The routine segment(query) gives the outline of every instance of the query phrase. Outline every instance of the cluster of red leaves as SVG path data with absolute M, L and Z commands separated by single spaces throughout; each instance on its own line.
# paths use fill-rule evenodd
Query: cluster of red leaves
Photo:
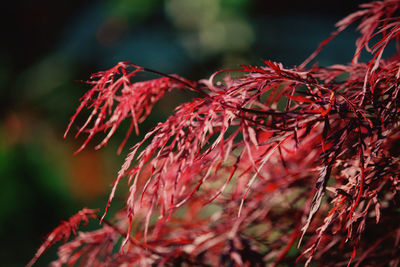
M 86 208 L 84 208 L 76 214 L 70 217 L 68 221 L 64 221 L 50 233 L 44 242 L 40 247 L 36 253 L 34 258 L 29 262 L 27 266 L 32 266 L 36 261 L 46 250 L 57 242 L 63 239 L 66 241 L 70 238 L 71 232 L 76 236 L 76 232 L 80 225 L 82 221 L 87 224 L 90 218 L 96 218 L 98 210 L 94 210 Z
M 79 113 L 86 107 L 92 110 L 87 120 L 74 137 L 78 137 L 83 132 L 88 132 L 89 134 L 82 146 L 75 152 L 78 153 L 83 150 L 96 133 L 108 131 L 107 135 L 100 144 L 96 146 L 97 150 L 107 143 L 116 130 L 125 119 L 129 118 L 131 121 L 130 127 L 118 151 L 119 153 L 134 129 L 137 135 L 139 132 L 138 123 L 142 122 L 147 118 L 156 102 L 167 92 L 175 88 L 182 88 L 182 86 L 190 86 L 190 83 L 179 77 L 170 76 L 149 81 L 139 82 L 132 83 L 132 78 L 141 72 L 146 71 L 146 69 L 127 62 L 121 62 L 109 70 L 96 73 L 91 76 L 91 80 L 87 82 L 93 86 L 81 99 L 81 103 L 77 110 L 76 114 L 72 117 L 64 136 L 66 136 Z M 134 68 L 134 70 L 128 70 L 128 68 Z
M 79 259 L 88 265 L 101 266 L 138 265 L 197 266 L 255 266 L 302 263 L 308 265 L 313 259 L 323 266 L 364 265 L 367 261 L 370 266 L 398 266 L 400 259 L 400 176 L 400 123 L 400 63 L 398 55 L 383 60 L 383 52 L 391 40 L 397 42 L 400 26 L 400 19 L 394 16 L 399 10 L 400 0 L 387 0 L 361 5 L 361 10 L 350 15 L 337 24 L 338 29 L 300 67 L 288 69 L 281 64 L 268 61 L 261 67 L 245 66 L 237 70 L 243 73 L 243 77 L 231 78 L 228 74 L 222 82 L 214 82 L 215 76 L 226 70 L 215 73 L 208 81 L 192 82 L 176 76 L 165 75 L 159 79 L 143 82 L 132 82 L 132 78 L 140 71 L 152 71 L 127 63 L 120 63 L 111 70 L 94 75 L 89 82 L 93 86 L 83 98 L 70 126 L 84 107 L 92 110 L 90 117 L 77 133 L 88 132 L 88 138 L 79 151 L 99 132 L 109 131 L 99 146 L 105 145 L 122 121 L 129 117 L 132 123 L 123 145 L 133 129 L 146 118 L 154 104 L 164 93 L 176 88 L 198 92 L 202 96 L 177 107 L 174 114 L 147 133 L 143 140 L 132 147 L 116 179 L 102 220 L 104 228 L 90 233 L 82 233 L 59 248 L 59 260 L 54 265 L 73 264 Z M 361 20 L 359 28 L 361 34 L 352 64 L 305 68 L 327 42 L 357 20 Z M 103 220 L 118 184 L 125 176 L 130 189 L 127 198 L 126 209 L 109 221 Z M 372 55 L 368 63 L 357 62 L 363 48 Z M 53 239 L 44 243 L 35 259 L 48 247 L 54 243 Z

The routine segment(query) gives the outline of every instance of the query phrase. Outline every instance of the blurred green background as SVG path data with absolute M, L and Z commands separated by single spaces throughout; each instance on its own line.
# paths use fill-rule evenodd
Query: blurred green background
M 240 64 L 262 64 L 262 59 L 278 61 L 287 66 L 299 65 L 334 29 L 333 24 L 347 14 L 355 10 L 361 1 L 284 1 L 246 0 L 111 0 L 26 1 L 4 3 L 1 20 L 2 38 L 0 53 L 0 174 L 1 179 L 0 214 L 1 266 L 23 266 L 28 262 L 45 237 L 62 219 L 66 219 L 84 206 L 104 209 L 111 183 L 130 146 L 137 141 L 139 137 L 132 137 L 121 155 L 116 155 L 116 148 L 124 133 L 122 129 L 107 147 L 99 151 L 93 150 L 93 144 L 76 156 L 72 155 L 84 139 L 75 140 L 72 134 L 63 140 L 63 133 L 78 104 L 78 100 L 88 87 L 79 81 L 87 79 L 91 73 L 110 68 L 119 61 L 125 60 L 166 73 L 176 73 L 186 78 L 195 80 L 206 78 L 216 70 L 227 67 L 236 67 Z M 356 35 L 353 28 L 341 35 L 317 58 L 321 65 L 349 62 L 352 57 Z M 142 133 L 166 117 L 176 105 L 189 97 L 178 92 L 172 92 L 155 107 L 153 116 L 140 127 Z M 54 248 L 38 262 L 37 266 L 46 266 L 56 256 Z

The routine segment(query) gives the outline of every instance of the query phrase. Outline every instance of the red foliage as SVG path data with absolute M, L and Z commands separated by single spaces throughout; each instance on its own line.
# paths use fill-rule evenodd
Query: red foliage
M 65 243 L 69 239 L 71 232 L 75 235 L 78 228 L 81 222 L 88 223 L 89 218 L 96 218 L 96 214 L 97 210 L 87 209 L 89 208 L 84 208 L 76 214 L 71 217 L 68 221 L 64 221 L 50 233 L 44 242 L 40 247 L 36 253 L 34 258 L 29 262 L 27 266 L 32 266 L 37 260 L 48 248 L 52 246 L 57 242 L 63 239 Z
M 57 264 L 73 264 L 79 258 L 88 265 L 118 266 L 123 264 L 148 265 L 190 265 L 209 266 L 230 265 L 261 266 L 280 263 L 293 264 L 304 259 L 307 266 L 313 259 L 322 266 L 342 266 L 354 263 L 358 266 L 366 262 L 375 266 L 397 266 L 400 261 L 400 223 L 399 200 L 400 185 L 399 82 L 400 64 L 398 55 L 383 60 L 383 52 L 390 41 L 397 41 L 400 28 L 400 18 L 394 17 L 400 5 L 400 0 L 387 0 L 361 5 L 361 10 L 350 15 L 337 24 L 338 29 L 299 67 L 285 68 L 282 64 L 268 61 L 262 67 L 242 66 L 243 77 L 231 78 L 228 74 L 223 82 L 214 83 L 215 75 L 227 70 L 216 72 L 208 81 L 192 82 L 179 77 L 161 74 L 162 78 L 145 82 L 132 82 L 132 78 L 140 71 L 157 72 L 124 62 L 107 71 L 95 74 L 89 82 L 93 86 L 82 99 L 81 103 L 68 128 L 85 106 L 93 111 L 78 133 L 87 132 L 88 137 L 78 152 L 83 149 L 97 132 L 109 131 L 98 147 L 105 145 L 123 120 L 127 118 L 132 121 L 124 144 L 134 128 L 147 117 L 156 101 L 173 88 L 195 91 L 201 96 L 179 106 L 166 121 L 158 124 L 138 143 L 132 147 L 114 183 L 103 219 L 121 179 L 127 177 L 130 188 L 125 210 L 110 222 L 103 221 L 103 228 L 91 233 L 84 233 L 60 247 Z M 328 41 L 357 20 L 361 21 L 358 28 L 361 34 L 352 64 L 305 68 Z M 61 237 L 44 242 L 34 260 L 48 247 L 65 235 L 63 229 Z M 372 55 L 368 63 L 357 62 L 363 48 Z M 123 243 L 119 253 L 113 249 L 123 237 Z M 299 252 L 294 244 L 305 248 Z

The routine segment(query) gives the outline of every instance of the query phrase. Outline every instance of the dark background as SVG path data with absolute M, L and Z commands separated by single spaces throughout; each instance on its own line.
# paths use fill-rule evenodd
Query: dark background
M 74 140 L 72 134 L 65 139 L 61 137 L 87 86 L 79 82 L 88 78 L 91 73 L 109 68 L 124 59 L 166 73 L 176 73 L 184 77 L 195 80 L 206 78 L 218 69 L 246 64 L 262 65 L 262 58 L 281 62 L 286 66 L 299 65 L 334 29 L 334 23 L 357 8 L 358 4 L 366 1 L 300 1 L 230 0 L 110 0 L 106 1 L 84 0 L 63 1 L 11 1 L 2 7 L 1 25 L 0 76 L 0 172 L 1 185 L 0 204 L 0 257 L 2 266 L 23 266 L 29 261 L 45 237 L 62 219 L 66 219 L 84 206 L 104 209 L 110 186 L 129 146 L 137 141 L 138 137 L 131 138 L 121 156 L 116 156 L 116 147 L 124 134 L 122 129 L 104 150 L 94 151 L 93 145 L 74 157 L 73 152 L 82 144 L 82 139 Z M 332 42 L 317 59 L 320 65 L 350 62 L 354 51 L 354 41 L 357 36 L 354 27 L 347 30 Z M 174 91 L 155 107 L 154 115 L 141 127 L 143 133 L 158 121 L 165 119 L 174 107 L 188 97 Z M 56 249 L 52 249 L 38 262 L 37 266 L 46 266 L 55 257 Z

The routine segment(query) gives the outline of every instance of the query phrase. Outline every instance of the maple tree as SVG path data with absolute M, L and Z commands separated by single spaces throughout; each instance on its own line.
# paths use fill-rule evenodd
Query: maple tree
M 127 62 L 121 62 L 111 69 L 93 74 L 88 83 L 91 87 L 84 96 L 65 134 L 83 109 L 89 109 L 91 114 L 75 135 L 87 134 L 86 140 L 77 152 L 81 151 L 96 134 L 106 132 L 106 136 L 96 148 L 104 146 L 124 120 L 130 120 L 130 126 L 119 150 L 125 145 L 132 132 L 139 133 L 139 124 L 147 118 L 156 102 L 166 93 L 174 89 L 193 91 L 199 96 L 179 106 L 167 120 L 159 123 L 145 135 L 144 139 L 132 147 L 113 185 L 104 215 L 100 217 L 95 210 L 85 208 L 51 232 L 28 266 L 32 265 L 54 243 L 64 238 L 65 243 L 58 248 L 58 258 L 52 265 L 117 266 L 121 265 L 156 266 L 257 266 L 300 263 L 307 265 L 314 261 L 327 266 L 363 265 L 384 266 L 398 266 L 400 259 L 400 197 L 400 150 L 399 99 L 400 63 L 398 53 L 384 58 L 383 53 L 391 41 L 397 44 L 400 30 L 399 0 L 383 0 L 360 5 L 360 9 L 337 23 L 337 30 L 301 65 L 289 69 L 280 63 L 266 61 L 264 66 L 242 66 L 237 69 L 219 70 L 206 80 L 191 81 L 175 75 L 167 75 Z M 357 39 L 355 54 L 351 64 L 307 67 L 328 42 L 357 20 L 361 36 Z M 125 208 L 108 220 L 106 216 L 118 185 L 125 180 L 129 187 Z M 100 228 L 92 232 L 76 232 L 81 221 L 100 220 Z M 138 82 L 133 81 L 140 72 L 158 73 L 162 78 Z M 227 73 L 222 81 L 216 81 L 216 76 L 234 71 L 243 74 L 235 79 Z M 362 50 L 372 55 L 367 62 L 359 62 Z

